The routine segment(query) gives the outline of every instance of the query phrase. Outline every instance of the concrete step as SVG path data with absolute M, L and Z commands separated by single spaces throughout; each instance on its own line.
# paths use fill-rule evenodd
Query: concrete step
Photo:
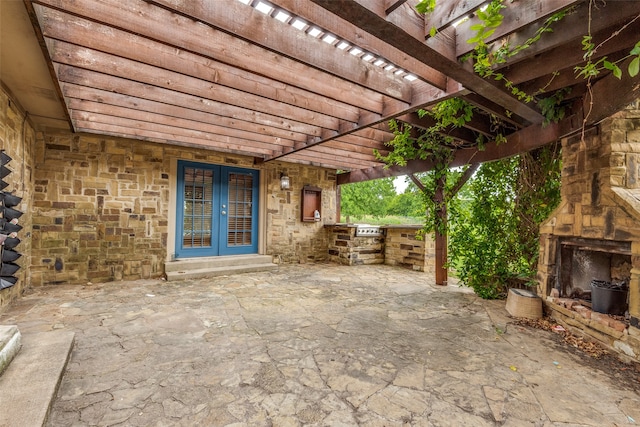
M 248 255 L 225 256 L 209 257 L 183 258 L 168 262 L 165 263 L 165 272 L 173 272 L 196 269 L 213 268 L 229 266 L 239 266 L 249 264 L 268 264 L 272 263 L 272 255 L 264 255 L 250 254 Z
M 72 348 L 75 334 L 69 331 L 58 330 L 22 335 L 22 348 L 10 365 L 0 377 L 0 426 L 42 426 L 46 421 L 51 404 L 55 396 Z
M 239 256 L 232 256 L 204 258 L 192 258 L 165 263 L 165 270 L 168 281 L 179 280 L 193 279 L 252 272 L 273 270 L 277 268 L 277 265 L 272 263 L 272 257 L 268 255 L 243 255 Z
M 21 335 L 17 326 L 13 325 L 3 326 L 5 325 L 0 325 L 0 376 L 5 369 L 6 369 L 17 354 L 21 347 Z

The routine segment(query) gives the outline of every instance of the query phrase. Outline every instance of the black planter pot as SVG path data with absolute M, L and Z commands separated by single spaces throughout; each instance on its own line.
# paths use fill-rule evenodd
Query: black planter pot
M 6 207 L 12 207 L 18 205 L 22 200 L 22 198 L 9 193 L 4 192 L 0 192 L 0 199 Z
M 9 175 L 12 171 L 7 167 L 3 165 L 3 166 L 0 167 L 0 178 L 4 178 Z
M 5 281 L 9 282 L 13 284 L 17 283 L 18 279 L 17 277 L 11 276 L 2 276 L 0 279 L 1 279 Z
M 0 164 L 3 165 L 7 164 L 8 163 L 13 159 L 3 151 L 5 150 L 2 150 L 2 152 L 0 152 Z
M 16 273 L 20 267 L 19 265 L 12 263 L 1 263 L 0 268 L 0 276 L 10 276 Z
M 4 207 L 2 208 L 3 216 L 4 218 L 9 221 L 16 219 L 23 215 L 23 213 L 22 212 L 12 208 L 8 207 Z
M 4 277 L 0 277 L 0 290 L 3 289 L 9 288 L 13 286 L 14 286 L 17 281 L 17 278 L 13 278 L 8 276 Z M 16 279 L 16 281 L 12 281 L 8 279 Z
M 3 218 L 0 218 L 0 230 L 4 231 L 6 233 L 18 232 L 24 228 L 20 225 L 11 223 Z
M 627 300 L 628 288 L 626 286 L 619 286 L 606 281 L 594 280 L 591 283 L 592 310 L 600 313 L 618 315 L 624 315 L 627 308 Z
M 18 245 L 21 242 L 20 239 L 16 238 L 9 238 L 11 237 L 4 239 L 4 248 L 7 249 L 12 249 Z
M 10 249 L 3 249 L 1 259 L 3 263 L 7 262 L 11 262 L 15 261 L 21 257 L 21 254 L 17 252 Z

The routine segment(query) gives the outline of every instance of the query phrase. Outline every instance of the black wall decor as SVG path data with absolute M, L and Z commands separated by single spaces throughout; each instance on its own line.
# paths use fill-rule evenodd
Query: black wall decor
M 23 213 L 15 208 L 23 199 L 3 190 L 9 185 L 3 180 L 12 172 L 7 165 L 12 159 L 4 150 L 0 150 L 0 191 L 0 210 L 2 216 L 0 219 L 0 290 L 9 288 L 15 285 L 18 279 L 15 275 L 20 266 L 14 262 L 22 255 L 13 249 L 21 242 L 17 237 L 17 233 L 23 228 L 18 223 L 18 219 Z

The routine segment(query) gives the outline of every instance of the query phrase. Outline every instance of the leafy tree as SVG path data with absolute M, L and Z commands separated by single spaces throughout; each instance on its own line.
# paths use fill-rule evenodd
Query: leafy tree
M 420 196 L 414 192 L 407 189 L 404 193 L 398 194 L 392 199 L 387 210 L 389 215 L 395 215 L 405 217 L 424 217 L 425 209 Z
M 463 208 L 457 210 L 457 215 L 451 217 L 454 223 L 451 228 L 449 246 L 451 263 L 464 283 L 474 289 L 478 295 L 484 298 L 502 298 L 509 287 L 533 279 L 537 268 L 539 225 L 560 202 L 560 163 L 557 145 L 553 144 L 516 157 L 483 164 L 467 185 L 470 198 L 462 201 Z
M 387 215 L 389 207 L 396 195 L 395 188 L 393 184 L 393 178 L 384 178 L 376 180 L 341 185 L 341 211 L 342 215 L 360 218 L 365 215 L 372 215 L 375 217 L 381 217 Z

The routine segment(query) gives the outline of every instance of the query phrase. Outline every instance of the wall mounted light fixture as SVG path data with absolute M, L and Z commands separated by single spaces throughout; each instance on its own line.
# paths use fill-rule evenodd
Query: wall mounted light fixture
M 290 180 L 288 176 L 284 173 L 281 173 L 280 182 L 281 188 L 282 190 L 286 190 L 290 189 Z

